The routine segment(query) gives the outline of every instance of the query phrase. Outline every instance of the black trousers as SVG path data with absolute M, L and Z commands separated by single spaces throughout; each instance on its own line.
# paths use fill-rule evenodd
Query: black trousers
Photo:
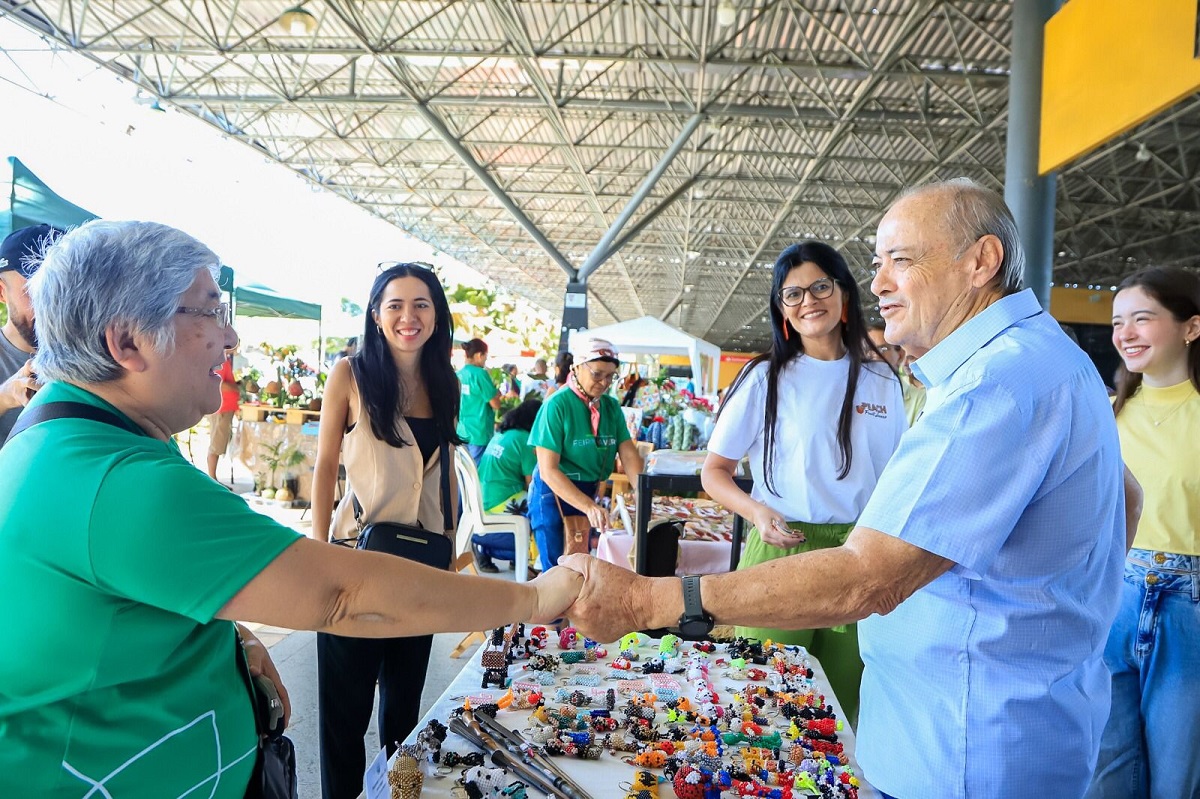
M 380 694 L 379 720 L 380 738 L 390 755 L 417 725 L 421 700 L 432 644 L 432 636 L 380 639 L 368 639 L 317 633 L 317 651 L 320 725 L 319 736 L 322 793 L 324 799 L 354 799 L 362 793 L 366 765 L 364 739 L 369 724 L 377 681 Z

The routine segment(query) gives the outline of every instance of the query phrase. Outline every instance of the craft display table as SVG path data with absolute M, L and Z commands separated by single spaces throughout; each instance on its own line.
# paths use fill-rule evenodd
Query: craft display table
M 634 650 L 638 657 L 629 673 L 644 685 L 630 687 L 630 683 L 609 678 L 619 645 L 607 646 L 608 654 L 593 663 L 562 664 L 555 676 L 554 684 L 542 686 L 547 699 L 547 710 L 567 705 L 557 697 L 560 688 L 582 691 L 599 698 L 586 709 L 604 708 L 607 688 L 615 689 L 616 704 L 610 718 L 624 721 L 623 709 L 632 698 L 643 703 L 656 688 L 651 679 L 657 680 L 662 696 L 669 698 L 671 677 L 678 683 L 680 696 L 687 698 L 693 708 L 703 707 L 700 695 L 706 683 L 695 672 L 661 675 L 634 673 L 646 662 L 659 654 L 660 641 L 646 637 Z M 616 753 L 605 750 L 598 760 L 586 760 L 563 755 L 551 760 L 596 799 L 625 799 L 636 771 L 647 769 L 624 762 L 636 753 Z M 485 648 L 481 646 L 405 743 L 413 745 L 431 718 L 447 724 L 452 712 L 469 700 L 475 707 L 498 700 L 507 692 L 502 688 L 481 688 L 484 672 L 480 659 Z M 754 686 L 767 687 L 769 679 L 745 670 L 738 674 L 731 672 L 723 645 L 708 655 L 707 683 L 717 694 L 715 703 L 727 709 L 746 707 L 737 697 Z M 426 765 L 421 799 L 445 799 L 466 794 L 454 789 L 464 767 L 441 769 L 445 776 L 433 776 L 433 766 Z M 810 657 L 806 660 L 812 672 L 811 679 L 800 678 L 792 687 L 803 685 L 829 704 L 838 719 L 842 713 L 819 663 Z M 854 759 L 855 736 L 848 726 L 835 734 L 847 763 L 857 776 L 859 799 L 877 799 L 879 795 L 862 777 Z M 536 723 L 529 710 L 500 709 L 495 720 L 532 741 Z M 760 713 L 769 721 L 762 733 L 787 732 L 791 725 L 769 702 Z M 525 660 L 517 659 L 507 670 L 516 687 L 532 684 L 535 673 Z M 471 743 L 451 733 L 443 744 L 442 752 L 452 751 L 460 755 L 478 751 Z M 725 762 L 744 763 L 740 752 L 746 743 L 724 743 Z M 660 731 L 668 731 L 666 703 L 655 700 L 655 725 Z M 570 684 L 583 674 L 600 674 L 600 685 L 595 687 Z M 564 653 L 551 630 L 549 644 L 541 653 L 561 657 Z M 671 799 L 676 796 L 670 781 L 658 785 L 658 799 Z M 685 659 L 690 656 L 703 657 L 686 641 L 680 650 Z M 785 761 L 794 742 L 785 736 L 780 751 Z M 737 799 L 738 794 L 730 787 L 721 793 L 722 799 Z M 795 791 L 792 799 L 804 799 L 806 793 Z M 529 797 L 539 797 L 541 792 L 529 788 Z M 696 723 L 683 721 L 678 726 L 692 728 Z M 664 768 L 652 768 L 654 774 L 663 776 Z M 603 733 L 594 734 L 598 741 L 605 737 Z M 721 721 L 720 728 L 725 731 L 729 725 Z

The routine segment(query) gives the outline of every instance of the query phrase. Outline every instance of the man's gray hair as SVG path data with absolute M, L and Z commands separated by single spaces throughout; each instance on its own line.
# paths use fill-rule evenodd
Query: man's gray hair
M 199 270 L 207 270 L 216 281 L 219 273 L 219 258 L 206 246 L 179 230 L 158 223 L 96 220 L 67 233 L 48 250 L 41 267 L 28 284 L 40 343 L 33 366 L 42 381 L 58 380 L 95 385 L 117 379 L 124 373 L 108 349 L 104 332 L 114 324 L 121 332 L 147 335 L 158 352 L 165 355 L 174 348 L 174 320 L 181 296 L 193 285 Z
M 958 242 L 955 258 L 960 257 L 968 248 L 985 235 L 994 235 L 999 239 L 1004 253 L 999 274 L 1001 287 L 1005 294 L 1012 294 L 1024 288 L 1025 256 L 1016 222 L 1009 208 L 1000 194 L 977 183 L 969 178 L 961 177 L 925 184 L 905 191 L 900 199 L 929 192 L 946 192 L 951 196 L 946 220 L 947 228 Z

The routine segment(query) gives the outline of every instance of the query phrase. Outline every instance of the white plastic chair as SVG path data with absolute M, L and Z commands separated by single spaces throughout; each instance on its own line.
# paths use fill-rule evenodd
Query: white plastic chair
M 531 531 L 529 521 L 526 517 L 514 514 L 489 514 L 484 512 L 481 485 L 477 469 L 465 447 L 456 447 L 455 452 L 455 467 L 462 499 L 462 512 L 456 532 L 456 553 L 459 558 L 470 552 L 472 535 L 502 532 L 514 533 L 515 557 L 515 578 L 517 582 L 526 582 L 528 578 L 528 556 Z

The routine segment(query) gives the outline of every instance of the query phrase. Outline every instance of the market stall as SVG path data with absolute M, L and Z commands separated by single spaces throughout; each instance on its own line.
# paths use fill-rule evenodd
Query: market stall
M 431 719 L 479 738 L 473 729 L 497 730 L 491 740 L 525 741 L 533 747 L 527 758 L 537 769 L 559 771 L 566 787 L 557 795 L 580 793 L 589 799 L 625 799 L 641 773 L 649 772 L 649 796 L 701 797 L 704 784 L 738 775 L 740 786 L 722 786 L 733 795 L 768 797 L 785 783 L 793 799 L 811 796 L 870 799 L 879 795 L 857 772 L 854 731 L 839 722 L 841 710 L 820 664 L 800 647 L 768 649 L 682 642 L 673 636 L 659 640 L 635 633 L 604 649 L 570 633 L 544 635 L 544 650 L 533 642 L 539 629 L 530 628 L 530 637 L 502 628 L 471 659 L 388 764 L 380 757 L 365 776 L 366 798 L 449 799 L 464 781 L 496 783 L 494 797 L 520 796 L 515 773 L 484 771 L 494 764 L 485 735 L 483 747 L 451 731 L 442 743 Z M 528 700 L 537 692 L 545 698 L 545 708 L 535 713 Z M 503 652 L 511 633 L 514 662 L 506 664 Z M 477 768 L 469 759 L 486 750 L 488 759 Z M 472 708 L 452 724 L 456 711 L 466 703 Z M 530 795 L 550 795 L 525 782 Z M 576 753 L 546 756 L 545 750 Z M 745 662 L 740 668 L 729 664 L 737 657 Z
M 48 224 L 65 229 L 77 226 L 96 218 L 96 215 L 64 199 L 54 192 L 17 158 L 6 157 L 4 173 L 1 177 L 5 185 L 3 194 L 0 198 L 0 241 L 14 230 L 38 224 Z
M 587 338 L 594 337 L 610 341 L 623 356 L 634 354 L 669 355 L 683 355 L 688 357 L 691 365 L 694 385 L 697 393 L 715 396 L 718 386 L 719 365 L 721 352 L 719 347 L 687 333 L 652 316 L 647 316 L 602 327 L 571 331 L 570 347 L 574 350 L 574 340 L 579 337 Z
M 295 347 L 272 347 L 264 343 L 259 347 L 271 358 L 273 374 L 263 375 L 263 384 L 252 383 L 254 401 L 241 404 L 237 456 L 254 475 L 256 494 L 265 499 L 285 503 L 307 504 L 311 495 L 311 472 L 315 461 L 320 398 L 298 382 L 317 373 L 298 358 Z M 221 288 L 232 293 L 235 316 L 309 320 L 317 321 L 320 341 L 321 306 L 285 296 L 262 284 L 234 285 L 232 270 L 226 275 L 223 267 Z M 317 388 L 322 384 L 318 375 Z

